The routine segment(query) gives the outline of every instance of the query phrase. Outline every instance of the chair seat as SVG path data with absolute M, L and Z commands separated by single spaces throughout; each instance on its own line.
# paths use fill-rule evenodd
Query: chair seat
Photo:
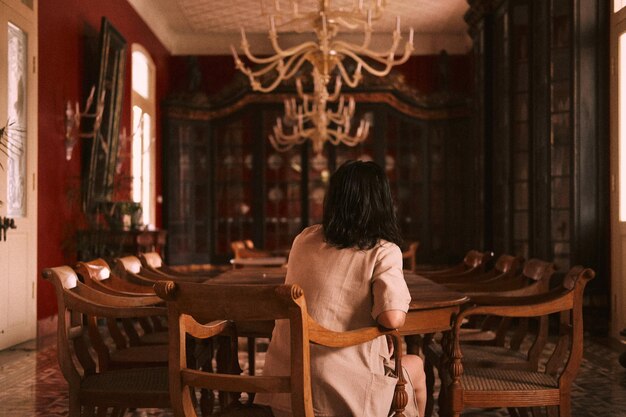
M 511 370 L 492 368 L 473 368 L 469 367 L 464 369 L 460 382 L 462 387 L 466 391 L 506 391 L 510 392 L 519 391 L 537 391 L 558 389 L 558 382 L 556 378 L 547 374 L 528 371 Z
M 493 341 L 496 337 L 496 332 L 489 330 L 484 330 L 476 328 L 462 328 L 460 332 L 460 337 L 462 342 L 489 342 Z
M 533 370 L 532 365 L 527 359 L 527 356 L 521 352 L 511 350 L 505 347 L 495 346 L 486 346 L 462 345 L 463 356 L 462 363 L 465 367 L 475 367 L 515 369 Z
M 87 404 L 102 404 L 102 401 L 107 401 L 113 406 L 119 404 L 132 405 L 136 407 L 170 407 L 168 383 L 168 367 L 159 368 L 141 368 L 114 370 L 84 377 L 81 383 L 80 390 L 81 402 Z M 159 401 L 155 401 L 155 397 L 159 397 Z
M 513 351 L 505 347 L 496 346 L 470 345 L 462 344 L 462 350 L 463 354 L 462 363 L 464 367 L 477 367 L 515 369 L 532 370 L 532 364 L 528 362 L 527 357 L 524 353 L 517 351 Z M 443 354 L 443 349 L 439 343 L 434 342 L 425 347 L 425 353 L 429 359 L 434 363 L 438 363 Z
M 137 366 L 160 366 L 166 364 L 168 360 L 168 344 L 156 345 L 136 346 L 129 348 L 121 349 L 116 351 L 111 354 L 111 363 L 114 367 Z

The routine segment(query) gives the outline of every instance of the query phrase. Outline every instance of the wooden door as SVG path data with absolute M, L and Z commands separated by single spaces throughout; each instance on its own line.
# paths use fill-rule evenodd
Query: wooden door
M 36 0 L 0 0 L 0 56 L 6 57 L 0 60 L 0 124 L 5 127 L 0 150 L 0 201 L 0 224 L 16 226 L 5 231 L 0 228 L 0 349 L 34 338 L 36 334 L 36 316 L 37 204 L 35 181 L 37 162 L 37 77 L 35 71 L 34 59 L 37 48 Z
M 620 330 L 626 327 L 626 8 L 619 9 L 617 5 L 611 12 L 611 53 L 610 86 L 611 164 L 611 259 L 611 335 L 616 336 Z M 617 0 L 614 3 L 621 3 Z

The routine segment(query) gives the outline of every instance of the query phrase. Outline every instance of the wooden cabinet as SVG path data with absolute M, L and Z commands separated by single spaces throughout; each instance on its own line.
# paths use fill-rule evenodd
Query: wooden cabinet
M 547 1 L 513 0 L 474 0 L 466 17 L 471 29 L 477 66 L 477 107 L 481 108 L 476 124 L 484 157 L 485 181 L 485 246 L 499 253 L 510 253 L 554 261 L 562 273 L 577 263 L 594 268 L 600 278 L 591 283 L 589 293 L 596 287 L 601 293 L 608 288 L 608 183 L 607 81 L 602 75 L 607 69 L 607 3 L 590 0 L 551 0 Z
M 404 87 L 401 80 L 392 78 L 386 85 L 377 84 L 375 90 L 366 82 L 362 89 L 346 91 L 357 99 L 357 117 L 368 117 L 372 124 L 369 139 L 355 147 L 327 145 L 322 155 L 313 154 L 308 143 L 280 153 L 271 146 L 268 137 L 276 120 L 283 112 L 282 100 L 295 92 L 288 87 L 275 93 L 257 94 L 249 91 L 245 82 L 226 91 L 237 91 L 234 99 L 222 98 L 202 99 L 198 105 L 181 97 L 173 97 L 164 104 L 165 126 L 165 170 L 164 221 L 169 233 L 167 259 L 170 264 L 193 263 L 223 263 L 231 257 L 230 241 L 253 238 L 255 246 L 270 250 L 289 248 L 294 237 L 306 226 L 321 222 L 324 196 L 330 174 L 347 159 L 371 159 L 384 166 L 391 182 L 404 239 L 421 241 L 418 259 L 430 262 L 454 260 L 463 255 L 479 231 L 462 213 L 477 213 L 479 183 L 472 175 L 465 175 L 477 161 L 466 157 L 475 140 L 469 127 L 469 111 L 465 100 L 443 92 L 431 97 L 422 97 Z

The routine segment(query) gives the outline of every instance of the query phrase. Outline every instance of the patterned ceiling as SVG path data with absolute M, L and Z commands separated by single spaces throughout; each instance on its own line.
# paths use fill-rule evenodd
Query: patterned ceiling
M 238 46 L 240 42 L 240 27 L 245 29 L 253 51 L 259 54 L 270 53 L 267 37 L 269 14 L 275 14 L 275 0 L 128 0 L 170 51 L 174 55 L 191 54 L 229 54 L 230 44 Z M 400 16 L 402 29 L 406 33 L 411 26 L 415 31 L 416 54 L 437 53 L 444 48 L 451 53 L 465 53 L 469 48 L 470 42 L 463 16 L 469 7 L 466 0 L 387 0 L 382 17 L 373 23 L 376 36 L 373 44 L 383 49 L 390 43 L 389 33 L 395 26 L 396 16 Z M 278 24 L 281 44 L 289 45 L 301 41 L 306 34 L 293 34 L 293 28 Z M 317 8 L 318 0 L 297 0 L 300 12 L 312 11 Z M 351 8 L 356 0 L 330 0 L 331 9 Z M 289 10 L 293 0 L 280 0 L 280 8 L 284 11 Z M 360 37 L 358 32 L 345 35 L 358 41 Z M 363 0 L 366 5 L 372 0 Z

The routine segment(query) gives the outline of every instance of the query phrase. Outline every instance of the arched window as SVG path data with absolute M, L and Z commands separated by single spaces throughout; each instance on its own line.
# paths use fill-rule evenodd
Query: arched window
M 142 204 L 142 217 L 144 225 L 155 225 L 155 164 L 156 160 L 154 147 L 156 98 L 155 93 L 155 66 L 148 52 L 141 46 L 137 44 L 132 44 L 132 94 L 131 98 L 133 134 L 132 143 L 132 160 L 131 164 L 132 174 L 132 200 Z

